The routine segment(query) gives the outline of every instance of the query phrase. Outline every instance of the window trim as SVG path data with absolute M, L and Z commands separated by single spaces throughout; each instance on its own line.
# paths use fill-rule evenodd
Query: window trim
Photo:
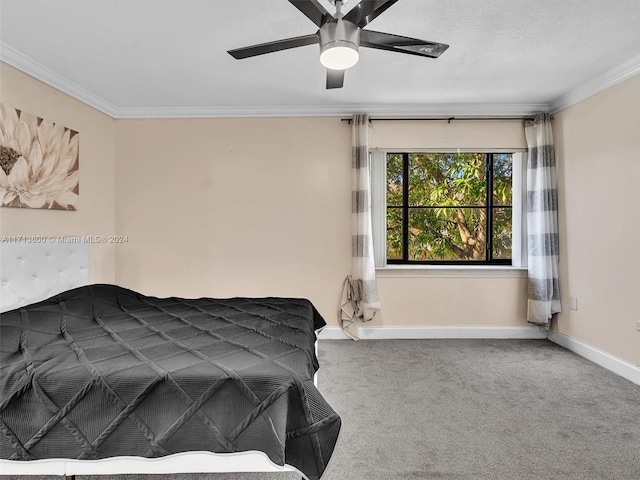
M 526 268 L 526 172 L 527 148 L 439 148 L 419 149 L 397 148 L 375 148 L 370 150 L 372 235 L 373 237 L 375 264 L 377 269 L 391 268 L 414 269 L 419 270 L 436 268 L 440 269 L 464 267 L 481 269 L 489 267 L 506 268 Z M 512 199 L 512 258 L 511 263 L 467 261 L 459 261 L 425 262 L 415 261 L 408 263 L 387 262 L 386 240 L 387 209 L 386 202 L 386 154 L 395 152 L 412 153 L 513 153 L 512 186 L 513 190 Z
M 526 278 L 527 267 L 523 267 L 508 265 L 490 265 L 486 264 L 476 265 L 433 265 L 391 264 L 384 267 L 376 267 L 376 275 L 380 278 L 449 278 L 454 277 L 467 278 L 471 277 L 478 278 Z

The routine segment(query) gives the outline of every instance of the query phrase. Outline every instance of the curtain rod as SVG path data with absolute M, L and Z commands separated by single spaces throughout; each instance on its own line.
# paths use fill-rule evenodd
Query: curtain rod
M 519 116 L 509 117 L 506 116 L 502 117 L 425 117 L 393 118 L 395 117 L 387 118 L 380 117 L 378 118 L 370 118 L 370 122 L 377 121 L 447 121 L 447 123 L 451 123 L 453 121 L 487 121 L 485 120 L 493 121 L 516 120 L 524 120 L 529 121 L 533 120 L 533 116 Z M 352 124 L 352 118 L 344 118 L 340 120 L 349 124 Z

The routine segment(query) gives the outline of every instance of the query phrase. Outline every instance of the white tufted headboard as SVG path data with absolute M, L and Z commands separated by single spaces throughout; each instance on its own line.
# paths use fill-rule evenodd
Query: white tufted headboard
M 24 305 L 40 301 L 69 289 L 88 284 L 89 278 L 88 243 L 82 242 L 55 242 L 44 238 L 42 242 L 0 242 L 0 312 L 17 308 Z

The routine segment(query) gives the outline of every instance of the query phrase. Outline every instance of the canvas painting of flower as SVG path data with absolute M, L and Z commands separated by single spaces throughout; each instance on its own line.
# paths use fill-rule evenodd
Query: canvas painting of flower
M 61 125 L 0 103 L 0 206 L 44 209 L 77 210 L 79 194 L 79 133 Z

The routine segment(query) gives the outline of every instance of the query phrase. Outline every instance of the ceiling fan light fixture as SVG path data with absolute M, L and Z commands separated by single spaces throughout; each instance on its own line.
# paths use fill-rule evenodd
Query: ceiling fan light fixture
M 345 70 L 355 65 L 359 59 L 359 55 L 358 46 L 350 42 L 344 41 L 336 41 L 322 47 L 321 48 L 320 61 L 323 66 L 329 69 L 336 70 Z
M 320 61 L 323 66 L 332 70 L 345 70 L 355 65 L 359 59 L 359 48 L 360 30 L 356 25 L 350 22 L 339 19 L 336 21 L 328 22 L 321 27 L 319 31 L 320 39 Z

